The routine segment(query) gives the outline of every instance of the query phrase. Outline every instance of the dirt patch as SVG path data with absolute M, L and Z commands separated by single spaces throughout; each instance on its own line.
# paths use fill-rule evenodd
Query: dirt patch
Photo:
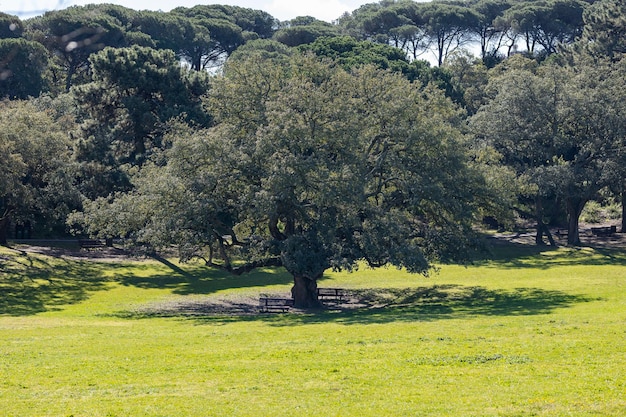
M 224 298 L 210 297 L 204 297 L 200 298 L 192 297 L 188 297 L 149 304 L 128 312 L 130 316 L 151 317 L 194 317 L 217 316 L 238 316 L 255 315 L 259 313 L 259 297 L 252 295 L 239 295 Z
M 148 258 L 143 254 L 135 253 L 128 250 L 117 247 L 105 247 L 90 249 L 83 249 L 79 247 L 77 243 L 65 241 L 43 241 L 39 242 L 19 243 L 11 246 L 12 249 L 27 253 L 34 253 L 59 258 L 75 260 L 82 260 L 102 262 L 110 262 L 131 261 L 144 260 Z
M 581 245 L 586 247 L 607 249 L 611 248 L 618 249 L 626 249 L 626 233 L 616 233 L 606 236 L 597 236 L 592 233 L 592 227 L 601 226 L 609 226 L 607 225 L 582 225 L 579 230 Z M 522 231 L 513 233 L 512 232 L 498 233 L 492 236 L 489 241 L 493 244 L 514 244 L 526 246 L 535 246 L 536 231 L 532 229 Z M 560 228 L 556 228 L 551 230 L 555 243 L 559 246 L 567 246 L 567 236 L 566 229 Z M 544 236 L 544 242 L 548 244 L 548 239 Z
M 129 316 L 148 317 L 199 317 L 222 316 L 242 316 L 257 315 L 261 313 L 261 307 L 259 302 L 260 294 L 246 294 L 223 297 L 183 297 L 162 302 L 152 303 L 127 312 Z M 345 296 L 340 300 L 324 300 L 322 310 L 335 310 L 342 311 L 369 308 L 377 308 L 384 307 L 389 300 L 385 300 L 378 295 L 373 297 L 373 294 L 379 294 L 373 290 L 345 290 Z M 291 298 L 290 293 L 264 293 L 263 296 L 274 298 Z M 288 313 L 303 314 L 307 311 L 289 307 Z

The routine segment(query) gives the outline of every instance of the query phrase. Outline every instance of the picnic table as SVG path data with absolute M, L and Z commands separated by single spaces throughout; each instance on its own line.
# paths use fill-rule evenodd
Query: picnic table
M 286 298 L 269 296 L 264 296 L 262 295 L 259 299 L 259 305 L 260 311 L 264 313 L 279 312 L 287 312 L 292 308 L 294 304 L 294 300 L 290 298 Z
M 317 295 L 319 299 L 329 299 L 338 301 L 342 301 L 346 295 L 346 291 L 341 288 L 321 288 L 317 287 Z
M 613 226 L 601 227 L 592 227 L 591 229 L 592 235 L 597 236 L 609 236 L 617 232 L 617 228 L 614 224 Z
M 79 239 L 78 242 L 81 249 L 93 249 L 105 247 L 105 243 L 98 239 Z

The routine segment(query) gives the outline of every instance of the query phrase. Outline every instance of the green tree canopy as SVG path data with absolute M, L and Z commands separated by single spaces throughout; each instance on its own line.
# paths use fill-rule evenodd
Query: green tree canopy
M 59 114 L 51 106 L 58 106 L 58 103 L 45 103 L 41 101 L 16 101 L 0 101 L 0 244 L 6 244 L 9 222 L 23 223 L 27 222 L 41 230 L 46 228 L 63 227 L 65 218 L 69 212 L 81 206 L 79 196 L 73 184 L 73 165 L 71 161 L 71 145 L 68 132 L 75 129 L 72 118 Z
M 460 96 L 451 83 L 451 77 L 445 68 L 431 66 L 427 61 L 419 60 L 409 61 L 402 50 L 393 46 L 369 41 L 358 41 L 348 36 L 340 36 L 338 37 L 323 37 L 308 45 L 302 45 L 299 49 L 306 52 L 312 52 L 318 56 L 330 58 L 347 70 L 367 64 L 376 66 L 381 69 L 386 69 L 403 74 L 410 81 L 419 81 L 425 85 L 431 83 L 444 91 L 448 97 L 452 98 L 455 102 L 460 103 Z
M 108 48 L 90 57 L 93 82 L 77 87 L 73 90 L 84 117 L 82 138 L 77 150 L 77 158 L 83 162 L 83 191 L 89 196 L 106 195 L 118 186 L 125 187 L 120 170 L 123 164 L 140 165 L 146 160 L 148 154 L 163 145 L 162 140 L 168 120 L 179 117 L 202 126 L 208 122 L 206 114 L 202 111 L 200 98 L 208 89 L 208 75 L 201 73 L 191 73 L 182 68 L 172 51 L 133 46 L 129 48 Z
M 408 0 L 399 1 L 381 1 L 377 3 L 370 3 L 362 6 L 350 14 L 346 14 L 337 21 L 343 32 L 359 40 L 369 40 L 379 43 L 388 44 L 404 50 L 410 59 L 416 59 L 430 47 L 430 39 L 427 32 L 426 21 L 421 11 L 423 4 Z
M 617 0 L 603 0 L 595 2 L 585 10 L 584 19 L 585 24 L 582 42 L 583 47 L 594 55 L 607 57 L 612 60 L 616 61 L 622 59 L 626 51 L 626 5 L 623 1 Z
M 126 46 L 125 32 L 121 22 L 107 12 L 93 6 L 73 6 L 63 10 L 47 12 L 42 16 L 31 19 L 27 22 L 28 30 L 28 37 L 43 44 L 58 61 L 64 71 L 64 85 L 67 92 L 73 84 L 77 77 L 82 83 L 88 80 L 89 60 L 90 55 L 108 46 Z
M 391 69 L 400 72 L 406 72 L 409 66 L 409 63 L 404 52 L 397 48 L 368 41 L 358 41 L 353 38 L 346 36 L 339 37 L 322 37 L 307 45 L 303 45 L 300 49 L 303 51 L 310 51 L 321 57 L 327 57 L 332 59 L 347 69 L 366 64 L 374 65 L 382 69 Z
M 462 257 L 468 246 L 469 227 L 483 180 L 470 166 L 456 124 L 459 120 L 455 109 L 437 89 L 424 89 L 400 76 L 368 66 L 349 72 L 314 58 L 295 55 L 287 66 L 283 60 L 277 65 L 253 55 L 228 63 L 224 77 L 216 81 L 208 103 L 217 115 L 217 126 L 206 131 L 176 131 L 172 136 L 173 145 L 152 165 L 145 166 L 135 179 L 135 190 L 118 196 L 111 202 L 103 198 L 88 205 L 83 219 L 94 233 L 121 233 L 158 248 L 173 244 L 177 245 L 183 259 L 202 257 L 210 264 L 237 273 L 262 265 L 283 265 L 294 277 L 293 294 L 297 307 L 317 307 L 316 282 L 327 268 L 354 269 L 362 259 L 371 266 L 395 265 L 416 272 L 426 272 L 432 260 Z M 246 260 L 245 265 L 235 265 L 234 258 Z M 99 213 L 111 222 L 102 226 Z
M 24 29 L 23 22 L 19 18 L 19 17 L 0 12 L 0 39 L 13 38 L 17 38 L 22 36 Z
M 146 46 L 158 49 L 169 49 L 180 55 L 182 49 L 187 27 L 190 23 L 188 19 L 170 13 L 147 11 L 142 11 L 135 14 L 130 22 L 127 37 L 132 40 L 131 44 L 141 46 Z
M 10 38 L 6 39 L 0 39 L 0 56 L 4 58 L 0 62 L 0 98 L 19 99 L 25 99 L 29 97 L 38 97 L 46 87 L 45 74 L 48 63 L 48 54 L 45 48 L 39 43 L 28 41 L 22 38 Z
M 274 34 L 273 39 L 284 44 L 292 47 L 296 46 L 309 44 L 320 38 L 337 36 L 340 33 L 337 27 L 329 23 L 310 17 L 299 17 L 283 24 L 284 27 L 280 29 Z
M 496 92 L 495 98 L 488 104 L 482 107 L 472 119 L 471 125 L 478 135 L 496 148 L 503 156 L 505 163 L 514 168 L 518 175 L 529 184 L 528 193 L 533 199 L 544 198 L 560 198 L 566 207 L 569 228 L 568 243 L 579 244 L 578 220 L 584 205 L 596 196 L 601 189 L 612 184 L 621 185 L 621 171 L 619 167 L 623 165 L 623 147 L 626 128 L 623 122 L 626 112 L 623 84 L 623 65 L 614 67 L 598 66 L 565 67 L 552 62 L 539 66 L 523 63 L 493 79 L 492 86 Z M 541 226 L 540 207 L 537 207 L 538 222 Z M 538 241 L 542 233 L 538 230 Z
M 214 9 L 218 9 L 221 11 L 238 26 L 239 26 L 244 33 L 253 33 L 262 39 L 268 39 L 272 37 L 278 23 L 276 19 L 268 13 L 264 11 L 255 9 L 226 5 L 211 5 Z
M 191 19 L 193 26 L 192 34 L 185 35 L 186 43 L 183 48 L 183 56 L 187 58 L 194 69 L 198 70 L 207 68 L 213 65 L 221 65 L 230 54 L 247 41 L 259 38 L 268 38 L 274 33 L 275 18 L 263 11 L 232 6 L 220 5 L 199 5 L 191 8 L 180 7 L 173 9 L 170 13 Z

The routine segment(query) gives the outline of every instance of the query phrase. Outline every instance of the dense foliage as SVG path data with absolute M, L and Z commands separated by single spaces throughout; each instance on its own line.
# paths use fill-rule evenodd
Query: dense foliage
M 473 245 L 470 230 L 484 218 L 509 226 L 520 216 L 537 222 L 537 244 L 546 236 L 554 244 L 548 225 L 567 227 L 569 244 L 579 244 L 578 222 L 586 202 L 626 201 L 624 174 L 625 109 L 624 6 L 616 0 L 485 0 L 416 2 L 409 0 L 384 0 L 366 5 L 329 23 L 305 16 L 281 23 L 263 11 L 225 5 L 201 5 L 164 12 L 138 11 L 111 4 L 76 6 L 24 20 L 0 13 L 0 175 L 0 243 L 25 225 L 39 235 L 67 232 L 122 238 L 153 250 L 176 245 L 183 260 L 201 256 L 208 264 L 238 273 L 264 264 L 282 265 L 295 276 L 294 296 L 300 306 L 316 306 L 315 282 L 327 268 L 353 269 L 363 261 L 373 266 L 390 264 L 425 273 L 435 259 L 462 259 Z
M 208 263 L 235 272 L 259 265 L 281 264 L 297 279 L 294 294 L 298 306 L 314 307 L 316 282 L 327 268 L 353 269 L 361 259 L 376 267 L 391 264 L 421 273 L 428 269 L 430 258 L 460 258 L 469 237 L 475 196 L 481 193 L 482 182 L 479 174 L 470 168 L 456 124 L 457 112 L 436 88 L 422 88 L 400 76 L 365 66 L 350 73 L 330 63 L 322 63 L 313 57 L 296 54 L 290 60 L 263 60 L 256 55 L 229 62 L 224 76 L 216 79 L 207 104 L 216 114 L 217 124 L 209 130 L 175 130 L 171 136 L 172 146 L 159 155 L 137 175 L 133 191 L 96 201 L 86 207 L 84 222 L 96 233 L 122 235 L 157 248 L 177 245 L 183 258 L 204 257 Z M 236 268 L 233 260 L 244 258 L 249 262 Z M 105 213 L 106 222 L 94 220 Z

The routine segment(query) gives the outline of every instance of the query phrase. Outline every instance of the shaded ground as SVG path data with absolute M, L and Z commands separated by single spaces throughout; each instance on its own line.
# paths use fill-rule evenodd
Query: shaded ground
M 596 236 L 592 234 L 591 227 L 608 226 L 610 225 L 582 225 L 579 232 L 582 246 L 597 248 L 605 248 L 626 249 L 626 233 L 616 233 L 609 236 Z M 506 232 L 508 233 L 497 233 L 489 240 L 495 244 L 511 243 L 522 245 L 535 246 L 535 239 L 536 233 L 534 229 L 530 229 L 525 231 L 516 233 Z M 567 246 L 567 235 L 562 232 L 566 229 L 552 229 L 551 232 L 556 243 L 560 246 Z M 544 240 L 547 245 L 547 239 L 544 235 Z
M 28 253 L 35 253 L 53 257 L 74 260 L 87 260 L 105 262 L 116 262 L 124 260 L 130 260 L 147 259 L 143 254 L 133 253 L 119 247 L 106 247 L 91 249 L 81 249 L 76 240 L 21 240 L 13 242 L 12 248 L 21 251 Z
M 52 260 L 46 257 L 36 256 L 24 251 L 20 250 L 0 256 L 0 315 L 24 316 L 59 309 L 68 304 L 74 304 L 85 300 L 94 292 L 106 289 L 107 282 L 103 274 L 103 268 L 110 268 L 110 265 L 87 261 L 80 262 L 61 258 Z
M 378 323 L 393 321 L 424 321 L 448 319 L 467 315 L 498 316 L 513 316 L 545 314 L 559 308 L 564 308 L 576 303 L 591 301 L 585 297 L 535 288 L 519 288 L 512 290 L 493 290 L 478 286 L 446 285 L 424 287 L 397 289 L 380 288 L 353 290 L 347 290 L 347 296 L 341 300 L 325 300 L 323 311 L 329 314 L 310 314 L 316 312 L 291 309 L 289 313 L 295 313 L 291 320 L 312 323 L 331 319 L 345 324 Z M 121 316 L 132 318 L 163 317 L 176 317 L 196 319 L 215 317 L 235 317 L 258 316 L 260 312 L 258 300 L 258 296 L 247 295 L 217 299 L 213 297 L 190 299 L 181 298 L 177 300 L 151 304 L 132 311 L 123 312 Z M 275 293 L 271 296 L 286 297 L 289 295 Z M 266 316 L 276 314 L 267 312 Z
M 341 314 L 352 319 L 384 310 L 401 313 L 406 316 L 423 318 L 431 316 L 444 317 L 464 311 L 474 314 L 538 314 L 576 302 L 584 301 L 563 293 L 551 293 L 537 289 L 517 289 L 511 292 L 494 291 L 479 287 L 444 286 L 422 288 L 350 290 L 342 300 L 325 300 L 325 310 Z M 19 270 L 11 271 L 10 264 L 4 263 L 2 271 L 9 280 L 3 283 L 5 305 L 0 304 L 0 314 L 30 314 L 45 310 L 47 305 L 77 302 L 86 297 L 88 292 L 100 289 L 98 263 L 129 261 L 146 259 L 146 255 L 133 253 L 120 248 L 81 249 L 75 241 L 31 241 L 27 244 L 22 241 L 13 245 L 14 249 L 26 256 L 25 260 L 32 261 L 27 254 L 41 254 L 64 260 L 93 263 L 94 268 L 88 268 L 90 273 L 74 277 L 69 269 L 61 274 L 72 279 L 60 280 L 48 265 L 16 265 L 34 267 L 36 274 L 26 286 L 22 281 L 18 287 Z M 181 279 L 196 283 L 192 290 L 173 300 L 144 306 L 133 311 L 121 313 L 130 317 L 173 316 L 181 317 L 242 316 L 259 315 L 259 293 L 219 298 L 197 288 L 203 281 L 162 258 L 155 258 L 171 269 L 171 275 L 157 279 L 143 279 L 147 283 L 137 282 L 132 277 L 121 280 L 124 285 L 163 285 L 162 281 L 166 278 L 175 280 L 172 285 L 179 286 Z M 534 231 L 515 233 L 499 233 L 489 238 L 491 245 L 510 248 L 512 253 L 522 256 L 528 252 L 545 250 L 534 245 Z M 583 245 L 602 250 L 626 248 L 626 234 L 617 233 L 611 236 L 593 236 L 589 227 L 583 227 L 580 232 Z M 565 246 L 567 237 L 554 233 L 557 244 Z M 42 299 L 36 294 L 43 294 L 49 286 L 51 290 L 50 299 Z M 271 297 L 290 298 L 290 293 L 275 294 Z M 15 309 L 24 303 L 26 310 Z M 70 298 L 59 296 L 66 293 L 71 294 Z M 215 284 L 214 280 L 210 282 L 212 290 Z M 296 313 L 304 313 L 291 309 Z
M 145 254 L 132 252 L 118 246 L 93 249 L 81 249 L 76 240 L 21 240 L 13 242 L 12 248 L 29 253 L 37 253 L 54 257 L 78 260 L 88 260 L 108 262 L 116 262 L 122 260 L 139 260 L 148 258 Z M 580 226 L 580 238 L 583 246 L 608 249 L 626 249 L 626 233 L 616 233 L 610 236 L 596 236 L 591 233 L 592 227 L 609 225 L 584 225 Z M 489 242 L 495 245 L 508 244 L 535 247 L 535 232 L 532 228 L 521 232 L 508 232 L 495 234 L 489 238 Z M 567 246 L 567 236 L 559 232 L 565 229 L 552 229 L 552 234 L 558 246 Z

